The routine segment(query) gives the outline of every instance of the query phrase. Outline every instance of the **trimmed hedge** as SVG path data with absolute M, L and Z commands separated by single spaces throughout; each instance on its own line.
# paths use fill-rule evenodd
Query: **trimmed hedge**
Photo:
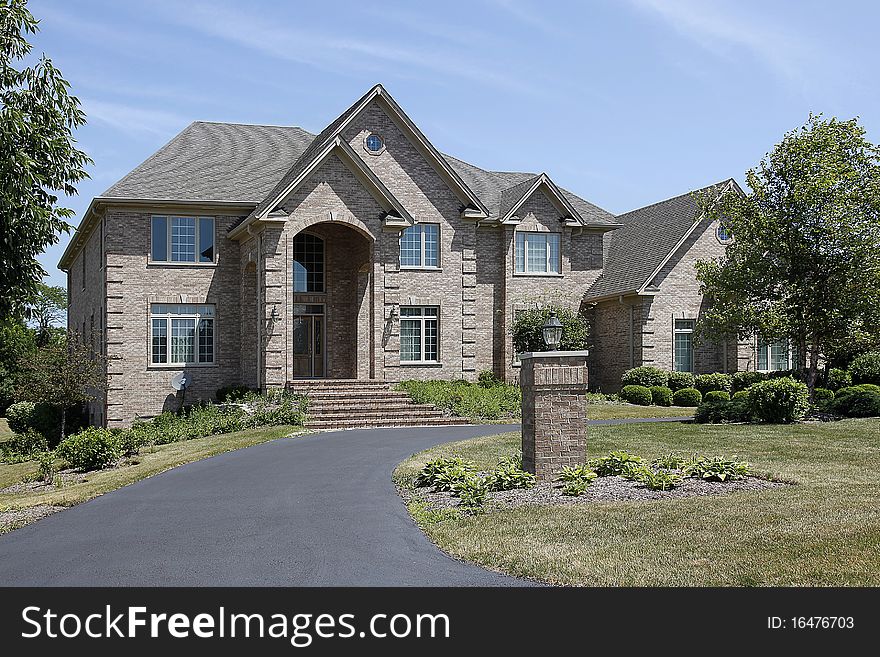
M 702 395 L 698 389 L 694 388 L 686 388 L 676 391 L 673 395 L 673 404 L 677 406 L 688 407 L 698 407 L 702 401 Z
M 835 394 L 832 390 L 824 388 L 815 388 L 813 396 L 814 403 L 819 404 L 819 403 L 828 402 L 835 398 Z
M 862 384 L 841 389 L 837 392 L 831 406 L 834 412 L 847 417 L 869 417 L 880 416 L 880 387 L 872 384 Z
M 68 437 L 60 443 L 56 451 L 57 455 L 67 461 L 70 466 L 86 471 L 104 468 L 118 460 L 122 454 L 116 433 L 111 430 L 94 427 L 89 427 L 72 436 Z
M 755 384 L 749 388 L 749 400 L 753 415 L 758 420 L 769 423 L 790 423 L 803 418 L 809 409 L 809 398 L 807 386 L 800 382 L 790 378 L 778 378 Z
M 880 351 L 876 351 L 863 354 L 854 359 L 850 364 L 848 370 L 852 378 L 853 384 L 871 384 L 880 385 Z
M 731 379 L 732 387 L 731 389 L 733 393 L 744 391 L 752 385 L 767 380 L 767 376 L 764 372 L 750 371 L 741 371 L 732 374 Z
M 653 405 L 670 407 L 672 403 L 672 396 L 673 392 L 670 388 L 661 386 L 653 386 L 649 389 L 651 394 L 651 400 Z
M 648 388 L 655 386 L 667 387 L 669 378 L 669 373 L 659 368 L 650 366 L 641 366 L 625 371 L 621 378 L 621 383 L 625 386 L 636 385 Z
M 710 374 L 702 374 L 695 377 L 695 382 L 694 387 L 704 395 L 709 392 L 714 391 L 721 391 L 730 392 L 732 383 L 730 374 L 712 373 Z
M 681 389 L 694 387 L 694 375 L 689 372 L 670 371 L 668 378 L 668 387 L 674 392 Z
M 703 402 L 726 402 L 731 400 L 730 394 L 728 392 L 721 390 L 713 390 L 707 392 L 703 397 Z
M 748 390 L 741 390 L 734 393 L 731 400 L 748 400 L 749 396 Z
M 650 405 L 652 401 L 652 393 L 650 388 L 640 385 L 625 385 L 620 392 L 620 397 L 631 404 L 646 406 Z
M 717 423 L 746 422 L 750 421 L 752 416 L 750 404 L 747 395 L 727 401 L 722 399 L 717 401 L 704 401 L 698 408 L 695 414 L 695 421 L 699 423 Z

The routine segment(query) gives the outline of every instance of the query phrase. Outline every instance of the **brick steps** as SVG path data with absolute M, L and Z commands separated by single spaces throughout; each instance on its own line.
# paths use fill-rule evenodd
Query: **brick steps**
M 415 404 L 406 393 L 391 390 L 389 383 L 370 380 L 304 380 L 288 382 L 286 389 L 290 392 L 307 396 L 309 401 L 305 427 L 320 430 L 377 427 L 432 426 L 466 424 L 466 419 L 446 416 L 442 410 L 428 404 Z

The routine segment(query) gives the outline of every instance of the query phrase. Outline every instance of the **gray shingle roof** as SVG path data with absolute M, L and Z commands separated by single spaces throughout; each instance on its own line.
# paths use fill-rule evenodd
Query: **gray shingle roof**
M 313 140 L 314 136 L 301 128 L 205 122 L 194 122 L 154 154 L 103 193 L 101 197 L 163 200 L 260 202 Z
M 625 226 L 612 232 L 603 272 L 586 293 L 585 299 L 628 293 L 640 289 L 693 225 L 698 215 L 697 195 L 721 190 L 729 181 L 722 182 L 619 215 L 616 219 Z
M 368 92 L 322 131 L 317 137 L 301 128 L 203 122 L 194 122 L 149 158 L 103 193 L 100 197 L 153 200 L 212 201 L 237 201 L 253 203 L 257 213 L 305 169 L 330 136 L 357 109 Z M 489 210 L 492 216 L 501 216 L 502 207 L 511 207 L 538 176 L 533 173 L 487 171 L 448 155 L 440 154 Z M 561 192 L 587 222 L 597 224 L 616 224 L 615 216 L 560 187 Z

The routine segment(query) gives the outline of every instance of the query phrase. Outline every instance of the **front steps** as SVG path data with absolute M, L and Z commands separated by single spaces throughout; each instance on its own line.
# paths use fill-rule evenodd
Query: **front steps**
M 392 390 L 390 384 L 372 380 L 355 380 L 321 379 L 317 380 L 296 380 L 287 383 L 285 390 L 308 397 L 309 402 L 305 428 L 319 430 L 358 428 L 452 425 L 467 424 L 467 419 L 446 416 L 443 411 L 429 404 L 415 404 L 407 393 Z

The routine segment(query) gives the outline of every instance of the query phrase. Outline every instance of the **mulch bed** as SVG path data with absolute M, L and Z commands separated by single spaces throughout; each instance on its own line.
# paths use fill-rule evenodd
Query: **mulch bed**
M 666 491 L 652 491 L 639 482 L 628 480 L 617 475 L 596 478 L 580 497 L 568 496 L 562 493 L 563 484 L 558 482 L 541 482 L 531 489 L 519 489 L 493 492 L 488 495 L 485 506 L 486 510 L 512 508 L 523 506 L 545 506 L 610 502 L 670 499 L 700 496 L 714 496 L 743 491 L 758 491 L 781 487 L 789 484 L 749 476 L 741 479 L 724 482 L 715 482 L 689 478 L 682 479 L 678 486 Z M 435 491 L 430 488 L 403 488 L 399 491 L 406 501 L 422 501 L 433 509 L 456 508 L 460 501 L 452 493 Z
M 36 493 L 43 492 L 86 481 L 89 474 L 75 469 L 66 469 L 55 473 L 55 480 L 51 485 L 43 481 L 30 481 L 28 480 L 13 484 L 4 488 L 0 489 L 0 494 L 15 494 L 32 492 Z
M 66 508 L 62 506 L 46 505 L 40 505 L 20 510 L 10 510 L 0 512 L 0 532 L 8 531 L 35 521 Z

